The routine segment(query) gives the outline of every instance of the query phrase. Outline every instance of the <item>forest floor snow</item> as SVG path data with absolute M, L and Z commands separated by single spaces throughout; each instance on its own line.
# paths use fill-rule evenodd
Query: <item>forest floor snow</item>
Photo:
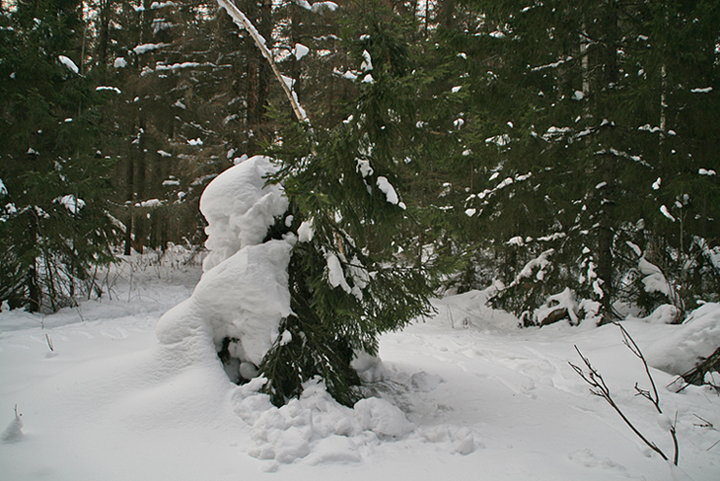
M 201 273 L 197 267 L 185 269 L 145 269 L 117 279 L 111 296 L 45 317 L 7 309 L 0 314 L 0 429 L 6 429 L 0 441 L 0 480 L 114 480 L 193 481 L 216 480 L 441 480 L 530 480 L 534 481 L 720 479 L 720 419 L 720 396 L 707 388 L 691 386 L 678 394 L 665 389 L 674 376 L 652 369 L 664 412 L 677 421 L 681 470 L 675 470 L 646 448 L 605 401 L 592 393 L 567 362 L 580 363 L 575 344 L 603 376 L 619 406 L 640 431 L 671 456 L 672 438 L 658 423 L 653 405 L 635 393 L 634 386 L 650 388 L 642 363 L 623 344 L 619 328 L 557 324 L 539 329 L 519 329 L 515 317 L 484 307 L 484 293 L 476 291 L 435 301 L 437 315 L 381 337 L 381 365 L 367 361 L 367 397 L 351 409 L 336 404 L 318 383 L 308 383 L 304 396 L 277 410 L 257 390 L 260 380 L 239 387 L 231 383 L 212 354 L 187 357 L 184 353 L 205 352 L 207 346 L 194 350 L 170 349 L 158 343 L 154 330 L 159 316 L 189 296 Z M 623 324 L 641 348 L 670 335 L 677 326 L 630 320 Z

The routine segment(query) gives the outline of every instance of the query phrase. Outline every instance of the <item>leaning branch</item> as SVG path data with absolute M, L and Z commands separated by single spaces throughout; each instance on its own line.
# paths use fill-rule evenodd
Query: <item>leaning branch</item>
M 260 34 L 244 13 L 237 8 L 231 0 L 217 0 L 218 5 L 226 10 L 237 26 L 247 31 L 253 39 L 256 45 L 269 63 L 274 73 L 291 105 L 294 113 L 296 117 L 300 122 L 304 122 L 308 120 L 306 113 L 299 104 L 296 95 L 287 84 L 278 69 L 271 52 L 266 45 L 266 41 Z

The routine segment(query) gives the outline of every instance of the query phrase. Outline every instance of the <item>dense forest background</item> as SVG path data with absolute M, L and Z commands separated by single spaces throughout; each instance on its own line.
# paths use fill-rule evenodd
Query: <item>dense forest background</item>
M 285 80 L 309 115 L 308 123 L 296 122 L 279 83 L 251 38 L 213 1 L 3 0 L 0 21 L 0 300 L 35 311 L 55 310 L 103 292 L 92 273 L 119 256 L 177 245 L 200 250 L 205 239 L 198 204 L 203 188 L 222 171 L 252 155 L 269 152 L 284 161 L 318 151 L 364 176 L 382 176 L 394 186 L 404 222 L 382 222 L 383 210 L 365 210 L 366 247 L 385 259 L 425 269 L 430 288 L 464 291 L 497 283 L 493 304 L 518 314 L 527 326 L 567 318 L 576 323 L 587 316 L 614 319 L 620 302 L 648 312 L 661 304 L 673 304 L 680 313 L 704 301 L 720 301 L 720 161 L 720 6 L 715 0 L 578 0 L 449 0 L 427 1 L 361 0 L 329 2 L 246 0 L 237 3 L 266 41 Z M 352 202 L 368 186 L 339 175 L 335 187 L 341 193 L 316 202 Z

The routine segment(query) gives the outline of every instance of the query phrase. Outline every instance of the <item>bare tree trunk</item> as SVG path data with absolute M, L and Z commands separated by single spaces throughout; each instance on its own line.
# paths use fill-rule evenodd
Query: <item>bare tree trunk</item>
M 607 152 L 599 156 L 598 170 L 603 188 L 597 189 L 600 196 L 599 226 L 598 237 L 598 276 L 602 283 L 603 294 L 602 303 L 602 324 L 613 320 L 612 302 L 613 298 L 613 272 L 614 268 L 613 249 L 614 230 L 616 222 L 615 211 L 616 195 L 617 159 L 610 151 L 609 141 L 612 137 L 613 125 L 605 125 L 606 132 L 602 135 Z M 608 3 L 605 19 L 605 42 L 603 59 L 605 70 L 602 88 L 611 91 L 618 79 L 618 37 L 619 33 L 618 18 L 618 5 L 614 0 Z M 607 102 L 599 108 L 606 119 L 612 119 L 614 106 Z

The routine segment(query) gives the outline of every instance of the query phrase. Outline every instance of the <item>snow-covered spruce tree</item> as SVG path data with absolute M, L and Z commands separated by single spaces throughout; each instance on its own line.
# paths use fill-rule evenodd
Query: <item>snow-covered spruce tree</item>
M 298 238 L 288 267 L 292 314 L 282 321 L 279 331 L 290 333 L 280 336 L 261 364 L 260 371 L 268 380 L 265 389 L 277 405 L 302 392 L 304 382 L 317 375 L 323 379 L 329 392 L 340 402 L 352 405 L 359 393 L 353 387 L 360 382 L 351 362 L 358 353 L 377 354 L 379 333 L 403 327 L 414 318 L 428 312 L 432 269 L 430 265 L 419 265 L 401 253 L 410 251 L 411 238 L 403 235 L 413 222 L 401 197 L 403 191 L 395 189 L 397 164 L 403 149 L 402 123 L 396 120 L 412 105 L 413 97 L 401 84 L 409 64 L 403 54 L 403 43 L 400 37 L 389 39 L 378 36 L 397 32 L 390 24 L 392 16 L 374 16 L 377 22 L 345 39 L 352 46 L 359 69 L 357 83 L 360 95 L 347 120 L 330 129 L 313 130 L 307 124 L 295 123 L 285 129 L 271 155 L 282 160 L 282 167 L 273 180 L 281 183 L 290 202 L 289 214 L 279 220 L 267 236 L 278 237 L 292 231 Z
M 91 294 L 95 287 L 89 272 L 90 268 L 110 261 L 115 228 L 106 214 L 109 164 L 98 152 L 98 126 L 103 92 L 96 90 L 81 61 L 82 40 L 81 1 L 17 2 L 15 9 L 4 13 L 0 20 L 0 118 L 0 178 L 4 184 L 0 191 L 0 298 L 8 301 L 12 307 L 25 307 L 33 311 L 44 309 L 54 310 L 75 303 L 78 296 Z

